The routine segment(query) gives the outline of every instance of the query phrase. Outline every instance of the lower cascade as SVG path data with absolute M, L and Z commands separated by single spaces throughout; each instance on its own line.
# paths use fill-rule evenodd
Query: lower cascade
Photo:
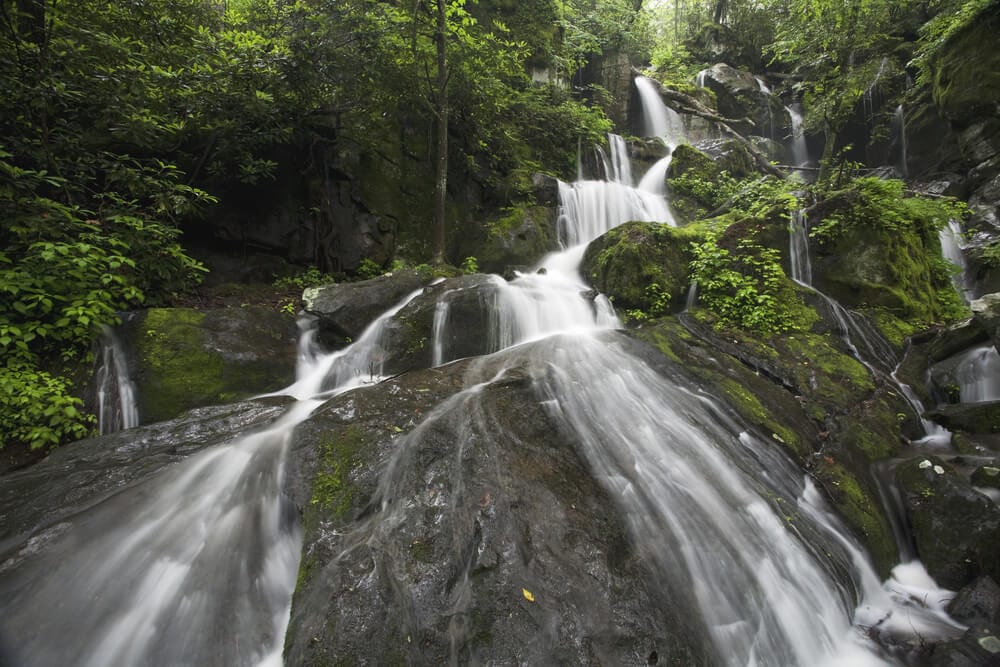
M 297 618 L 293 603 L 298 578 L 322 576 L 334 588 L 327 602 L 379 599 L 387 608 L 345 610 L 344 629 L 354 629 L 362 643 L 372 623 L 399 624 L 400 654 L 416 662 L 425 623 L 449 638 L 436 659 L 453 664 L 513 660 L 477 652 L 476 643 L 494 641 L 469 629 L 477 617 L 472 592 L 489 569 L 486 545 L 494 538 L 485 527 L 503 489 L 469 495 L 476 481 L 451 473 L 438 480 L 435 469 L 458 470 L 475 456 L 490 464 L 490 441 L 508 437 L 484 403 L 483 394 L 520 382 L 568 442 L 600 488 L 629 538 L 619 558 L 639 566 L 689 628 L 705 664 L 740 666 L 893 665 L 901 660 L 881 647 L 915 637 L 954 637 L 964 630 L 942 611 L 951 594 L 937 588 L 916 561 L 899 566 L 883 584 L 863 551 L 801 470 L 768 436 L 751 428 L 679 366 L 664 359 L 654 365 L 639 356 L 605 296 L 592 293 L 578 269 L 588 241 L 632 219 L 673 225 L 670 208 L 661 192 L 632 186 L 620 154 L 613 160 L 620 180 L 560 184 L 562 249 L 510 281 L 492 278 L 490 354 L 468 363 L 462 387 L 400 429 L 361 513 L 345 525 L 322 527 L 322 563 L 303 575 L 317 553 L 302 554 L 304 526 L 288 493 L 290 453 L 300 428 L 341 397 L 329 418 L 351 423 L 351 391 L 385 380 L 386 334 L 394 316 L 424 290 L 409 295 L 380 317 L 352 345 L 329 355 L 315 349 L 311 332 L 304 334 L 297 382 L 258 401 L 256 418 L 231 418 L 244 431 L 189 455 L 165 447 L 159 470 L 135 457 L 133 477 L 113 480 L 75 512 L 14 521 L 0 549 L 0 659 L 17 665 L 280 665 L 289 652 L 300 657 L 326 628 L 317 619 Z M 476 540 L 436 547 L 407 536 L 417 505 L 445 523 L 466 521 Z M 428 567 L 426 581 L 445 580 L 440 588 L 405 588 L 394 572 L 422 567 L 418 553 L 426 547 L 457 555 L 446 576 Z M 509 581 L 537 611 L 538 626 L 524 633 L 545 638 L 580 631 L 560 624 L 556 612 L 544 617 L 543 598 L 524 583 Z M 454 320 L 445 292 L 433 314 L 433 365 L 451 361 L 443 338 Z M 155 432 L 141 428 L 112 437 L 121 449 L 155 446 Z M 445 424 L 452 424 L 449 456 L 425 456 L 424 444 Z M 494 560 L 517 562 L 529 549 L 523 534 Z M 444 597 L 445 620 L 429 619 L 427 598 Z M 540 652 L 518 656 L 524 663 L 570 655 Z M 525 472 L 559 479 L 558 469 Z M 462 513 L 463 503 L 475 505 L 478 519 Z M 796 263 L 808 283 L 808 256 Z M 348 623 L 367 614 L 373 619 L 368 626 Z M 650 600 L 648 614 L 656 617 L 661 601 Z M 295 635 L 285 638 L 290 617 Z

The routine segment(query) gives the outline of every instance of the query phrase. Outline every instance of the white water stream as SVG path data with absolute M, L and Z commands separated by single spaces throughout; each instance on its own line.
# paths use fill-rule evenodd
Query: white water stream
M 130 376 L 127 358 L 120 340 L 111 327 L 103 326 L 99 342 L 98 363 L 95 378 L 97 402 L 98 432 L 103 435 L 135 427 L 139 424 L 139 415 L 136 400 L 134 384 Z

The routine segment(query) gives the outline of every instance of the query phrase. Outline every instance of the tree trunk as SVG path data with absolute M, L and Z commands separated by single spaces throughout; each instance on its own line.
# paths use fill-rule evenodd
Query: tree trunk
M 837 133 L 832 127 L 830 123 L 826 123 L 824 130 L 825 140 L 823 154 L 820 162 L 820 166 L 817 181 L 821 183 L 828 181 L 831 173 L 834 150 L 837 137 Z
M 449 112 L 447 60 L 446 56 L 447 40 L 447 29 L 446 0 L 436 0 L 437 15 L 436 36 L 437 66 L 435 111 L 436 115 L 436 148 L 434 210 L 432 245 L 432 263 L 436 265 L 443 264 L 445 260 L 446 228 L 446 200 L 448 161 L 448 116 Z

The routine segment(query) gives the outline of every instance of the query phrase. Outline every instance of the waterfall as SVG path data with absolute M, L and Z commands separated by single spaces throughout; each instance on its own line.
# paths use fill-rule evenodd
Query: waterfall
M 808 165 L 810 160 L 807 143 L 803 130 L 803 117 L 799 105 L 796 103 L 784 108 L 789 115 L 791 126 L 791 147 L 793 162 L 796 167 L 804 167 Z
M 807 286 L 812 286 L 812 275 L 808 247 L 808 223 L 805 211 L 801 208 L 793 210 L 790 216 L 790 258 L 791 276 L 793 280 Z
M 651 137 L 659 137 L 671 148 L 681 143 L 684 136 L 684 126 L 680 115 L 665 105 L 660 95 L 657 84 L 645 77 L 640 77 L 635 78 L 635 84 L 639 92 L 642 111 L 642 131 L 644 136 Z
M 968 304 L 974 296 L 972 289 L 967 278 L 967 264 L 963 249 L 964 234 L 959 221 L 951 219 L 946 226 L 939 231 L 939 238 L 943 255 L 945 259 L 955 266 L 956 270 L 952 277 L 953 284 L 965 303 Z
M 895 143 L 899 151 L 897 163 L 898 170 L 902 178 L 908 178 L 908 152 L 904 110 L 904 106 L 900 103 L 895 110 L 892 122 L 892 129 L 895 139 Z
M 953 375 L 959 390 L 959 395 L 961 403 L 973 403 L 995 401 L 1000 401 L 1000 355 L 990 342 L 970 349 L 940 363 L 953 366 Z
M 771 498 L 797 498 L 809 493 L 801 473 L 773 442 L 766 442 L 744 430 L 718 402 L 696 389 L 678 373 L 668 378 L 600 337 L 600 330 L 613 323 L 596 303 L 588 312 L 576 275 L 584 243 L 623 221 L 648 214 L 645 197 L 619 184 L 590 182 L 560 185 L 564 250 L 543 260 L 549 271 L 521 276 L 500 293 L 522 298 L 497 302 L 507 329 L 527 331 L 546 342 L 535 352 L 532 374 L 546 406 L 578 442 L 595 476 L 606 488 L 627 520 L 636 547 L 657 566 L 656 573 L 683 604 L 690 604 L 710 636 L 719 664 L 738 666 L 756 665 L 887 664 L 852 618 L 857 602 L 852 587 L 836 581 L 829 572 L 848 567 L 863 598 L 857 613 L 873 624 L 889 623 L 888 618 L 913 618 L 916 628 L 947 626 L 941 632 L 955 632 L 938 607 L 930 611 L 911 606 L 909 598 L 883 593 L 870 565 L 839 523 L 828 517 L 821 526 L 790 528 Z M 564 321 L 539 324 L 539 317 L 563 299 L 577 304 Z M 820 529 L 835 536 L 819 548 L 804 539 Z M 524 338 L 509 334 L 505 340 L 513 344 Z M 893 625 L 896 632 L 907 633 L 910 629 Z
M 444 335 L 447 325 L 449 310 L 449 303 L 447 299 L 449 292 L 445 292 L 436 303 L 432 328 L 432 366 L 438 366 L 445 362 L 445 351 L 444 346 L 445 342 Z
M 95 376 L 98 425 L 99 433 L 103 435 L 139 426 L 139 419 L 135 386 L 131 379 L 126 355 L 121 342 L 114 330 L 107 326 L 102 326 Z

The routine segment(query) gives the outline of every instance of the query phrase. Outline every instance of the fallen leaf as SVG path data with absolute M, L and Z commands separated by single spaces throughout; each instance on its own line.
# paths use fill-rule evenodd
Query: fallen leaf
M 535 600 L 534 596 L 531 592 L 526 589 L 522 588 L 522 593 L 525 599 L 528 601 L 533 603 Z

